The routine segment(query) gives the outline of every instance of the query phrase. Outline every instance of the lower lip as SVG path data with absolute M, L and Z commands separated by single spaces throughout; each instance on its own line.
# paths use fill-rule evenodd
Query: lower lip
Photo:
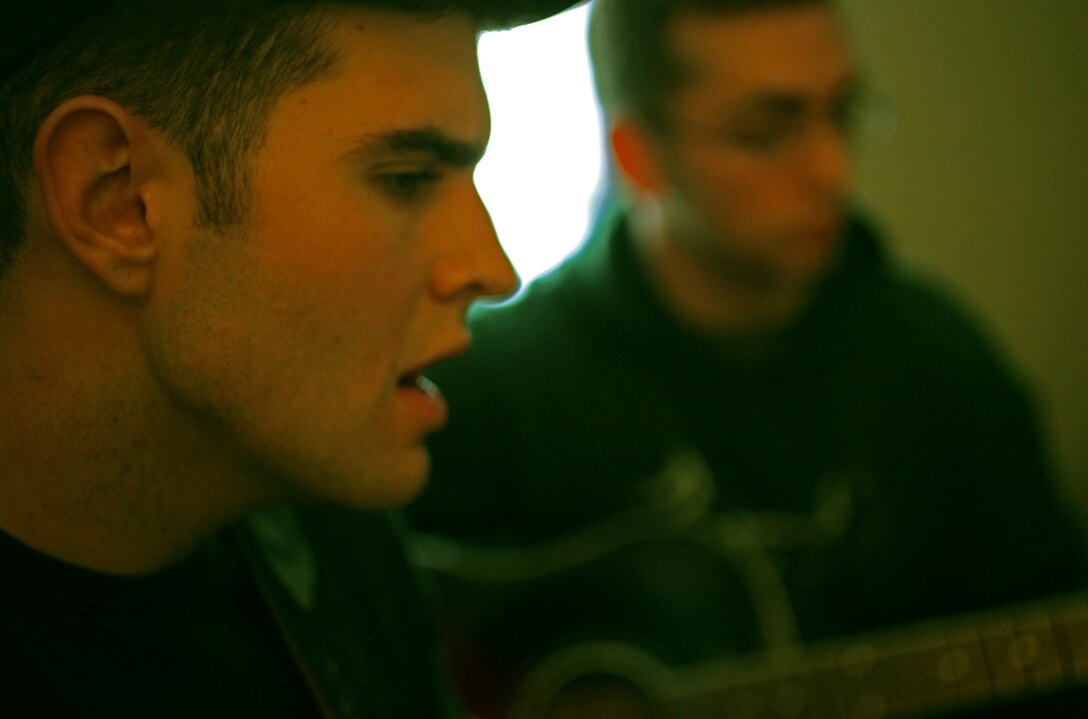
M 428 391 L 418 387 L 398 387 L 398 396 L 419 419 L 425 431 L 434 431 L 445 425 L 448 417 L 448 405 L 443 395 L 435 387 L 433 391 Z

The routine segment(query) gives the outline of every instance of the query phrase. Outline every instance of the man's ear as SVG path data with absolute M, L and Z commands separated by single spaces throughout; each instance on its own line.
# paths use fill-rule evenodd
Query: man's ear
M 156 251 L 153 233 L 149 229 L 144 201 L 138 185 L 139 173 L 133 171 L 133 157 L 142 151 L 138 146 L 147 136 L 146 128 L 123 108 L 102 97 L 82 96 L 67 101 L 56 108 L 40 126 L 33 149 L 33 160 L 41 188 L 47 219 L 56 236 L 72 255 L 113 292 L 130 297 L 142 297 L 149 289 Z
M 628 117 L 620 116 L 613 121 L 609 136 L 613 156 L 619 170 L 638 194 L 656 195 L 664 185 L 663 172 L 657 140 L 644 125 Z

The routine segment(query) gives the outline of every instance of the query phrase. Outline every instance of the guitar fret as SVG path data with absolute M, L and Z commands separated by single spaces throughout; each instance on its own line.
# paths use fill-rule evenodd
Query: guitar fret
M 807 677 L 807 699 L 804 716 L 816 719 L 827 717 L 841 716 L 845 710 L 839 670 L 832 664 L 824 662 L 814 664 Z
M 881 658 L 876 649 L 868 644 L 854 644 L 841 649 L 836 653 L 840 671 L 840 690 L 844 699 L 841 716 L 853 719 L 882 719 L 887 715 L 889 698 L 888 692 L 877 688 L 879 685 L 888 686 L 888 681 L 881 682 Z
M 1049 691 L 1076 682 L 1088 684 L 1088 596 L 1076 595 L 1003 610 L 992 610 L 975 615 L 972 622 L 937 620 L 873 634 L 864 642 L 835 638 L 787 654 L 752 656 L 678 670 L 664 701 L 667 717 L 731 719 L 885 719 L 983 707 L 995 700 L 1006 700 Z
M 948 631 L 945 636 L 947 654 L 938 660 L 936 671 L 941 680 L 951 684 L 955 687 L 959 700 L 959 707 L 964 708 L 979 706 L 994 695 L 994 686 L 989 670 L 984 650 L 977 627 L 965 627 Z
M 1044 614 L 1036 613 L 1028 618 L 995 625 L 982 633 L 983 644 L 996 695 L 1005 698 L 1011 698 L 1029 691 L 1033 693 L 1046 691 L 1062 684 L 1065 678 L 1065 670 L 1058 654 L 1048 617 Z
M 1028 685 L 1027 676 L 1015 666 L 1007 661 L 1008 648 L 1013 640 L 1014 631 L 1010 620 L 980 628 L 980 638 L 984 651 L 984 655 L 993 686 L 995 696 L 1003 698 L 1016 696 L 1024 692 Z
M 894 712 L 899 713 L 918 713 L 929 712 L 938 708 L 958 705 L 960 697 L 957 687 L 958 678 L 970 671 L 970 655 L 961 649 L 950 649 L 942 633 L 915 641 L 905 640 L 893 649 L 885 663 L 892 682 Z
M 1018 629 L 1017 643 L 1013 648 L 1013 661 L 1026 662 L 1025 669 L 1036 691 L 1042 693 L 1051 691 L 1065 684 L 1070 677 L 1067 673 L 1067 663 L 1062 661 L 1058 650 L 1049 615 L 1044 610 L 1034 610 L 1029 613 L 1017 618 L 1014 624 Z
M 668 715 L 678 718 L 695 716 L 734 717 L 741 719 L 824 719 L 841 713 L 842 704 L 834 683 L 837 672 L 835 668 L 806 667 L 793 660 L 775 662 L 776 670 L 769 673 L 763 668 L 745 671 L 739 667 L 732 670 L 730 683 L 716 683 L 695 691 L 688 689 L 689 699 Z
M 798 660 L 777 665 L 777 670 L 771 678 L 762 688 L 765 695 L 764 703 L 766 716 L 776 719 L 815 719 L 828 716 L 830 712 L 837 710 L 841 705 L 838 695 L 821 689 L 834 674 L 831 670 L 822 670 L 816 666 L 807 665 Z
M 1077 595 L 1062 603 L 1052 603 L 1048 609 L 1057 650 L 1066 671 L 1066 675 L 1069 680 L 1088 684 L 1088 599 L 1081 595 Z

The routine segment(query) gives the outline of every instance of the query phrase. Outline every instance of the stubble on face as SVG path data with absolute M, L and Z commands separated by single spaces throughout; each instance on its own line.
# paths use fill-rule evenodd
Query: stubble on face
M 461 230 L 495 241 L 486 213 L 472 211 L 472 226 L 452 233 L 449 221 L 465 217 L 464 204 L 478 203 L 469 167 L 448 167 L 425 153 L 408 152 L 378 161 L 358 161 L 359 137 L 383 137 L 426 129 L 480 148 L 487 141 L 487 109 L 476 63 L 474 26 L 468 17 L 455 16 L 424 22 L 391 12 L 345 11 L 333 16 L 331 41 L 343 51 L 332 74 L 282 97 L 272 112 L 264 141 L 252 165 L 253 200 L 247 223 L 230 231 L 202 233 L 187 243 L 176 285 L 161 304 L 159 321 L 148 334 L 148 354 L 175 406 L 208 432 L 209 443 L 253 471 L 255 492 L 266 499 L 317 499 L 373 508 L 402 503 L 419 491 L 430 467 L 422 440 L 435 421 L 420 405 L 405 401 L 403 374 L 453 349 L 462 349 L 465 301 L 441 302 L 432 293 L 432 271 L 449 250 L 442 244 Z M 431 171 L 441 176 L 417 197 L 401 195 L 404 183 Z
M 850 181 L 845 142 L 826 121 L 833 107 L 855 84 L 853 61 L 833 11 L 820 3 L 796 8 L 704 17 L 698 14 L 681 16 L 671 29 L 672 42 L 688 66 L 688 82 L 680 89 L 673 107 L 676 116 L 712 126 L 715 137 L 694 137 L 681 127 L 662 144 L 662 162 L 670 185 L 663 207 L 668 233 L 727 280 L 756 289 L 814 281 L 834 260 Z M 731 144 L 730 136 L 763 138 L 785 124 L 806 124 L 804 144 L 793 154 L 764 154 Z

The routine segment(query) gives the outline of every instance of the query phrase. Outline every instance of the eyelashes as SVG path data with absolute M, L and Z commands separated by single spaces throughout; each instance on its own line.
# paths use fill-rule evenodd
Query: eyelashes
M 380 174 L 377 178 L 378 183 L 383 192 L 393 199 L 403 202 L 416 202 L 427 198 L 435 189 L 444 176 L 440 171 L 429 169 L 416 169 L 418 170 L 388 172 Z

